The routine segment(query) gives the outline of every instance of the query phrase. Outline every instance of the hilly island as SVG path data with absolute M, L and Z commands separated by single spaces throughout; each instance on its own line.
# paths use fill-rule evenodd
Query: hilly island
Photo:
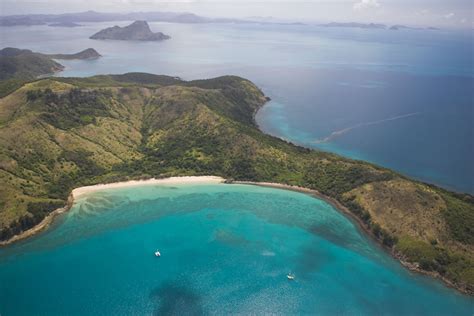
M 131 24 L 127 26 L 123 27 L 115 26 L 104 29 L 96 33 L 90 37 L 90 39 L 101 40 L 119 40 L 142 41 L 160 41 L 170 39 L 170 36 L 166 35 L 161 32 L 152 32 L 147 22 L 145 21 L 136 21 Z
M 216 175 L 233 181 L 278 183 L 311 190 L 354 218 L 362 228 L 409 268 L 436 276 L 462 291 L 472 294 L 474 289 L 474 199 L 471 195 L 455 193 L 407 178 L 390 170 L 369 163 L 343 158 L 334 154 L 307 149 L 261 132 L 255 122 L 254 115 L 268 100 L 259 88 L 246 79 L 230 76 L 204 80 L 184 81 L 178 78 L 141 73 L 128 73 L 123 75 L 103 75 L 86 78 L 49 78 L 23 82 L 13 91 L 3 91 L 0 101 L 0 238 L 5 244 L 41 222 L 54 211 L 72 203 L 69 197 L 72 189 L 87 185 L 139 179 L 197 175 Z

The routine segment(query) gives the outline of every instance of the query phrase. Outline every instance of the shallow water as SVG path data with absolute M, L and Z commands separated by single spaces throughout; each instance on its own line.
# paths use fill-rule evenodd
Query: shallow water
M 85 76 L 100 74 L 139 71 L 180 76 L 186 79 L 204 78 L 230 74 L 243 76 L 255 82 L 273 100 L 258 113 L 257 120 L 262 130 L 297 143 L 338 153 L 353 158 L 367 160 L 394 169 L 410 176 L 461 191 L 473 193 L 474 155 L 474 33 L 470 31 L 403 31 L 369 30 L 309 26 L 206 24 L 194 24 L 150 23 L 152 29 L 170 34 L 172 39 L 164 42 L 148 43 L 114 41 L 95 41 L 87 38 L 93 33 L 112 24 L 126 25 L 130 22 L 91 23 L 79 28 L 54 28 L 46 26 L 0 28 L 0 46 L 14 46 L 48 53 L 75 52 L 92 46 L 104 56 L 97 61 L 61 61 L 67 68 L 60 76 Z M 350 129 L 325 143 L 317 143 L 335 132 Z
M 260 313 L 336 315 L 473 315 L 474 300 L 444 286 L 441 282 L 407 271 L 358 230 L 353 223 L 325 202 L 297 192 L 243 185 L 181 185 L 160 185 L 115 189 L 93 193 L 80 197 L 70 211 L 62 216 L 49 230 L 32 239 L 0 250 L 0 315 L 81 315 L 193 313 L 197 314 Z M 285 277 L 290 271 L 296 276 L 295 282 Z M 161 259 L 154 256 L 156 248 L 162 252 Z

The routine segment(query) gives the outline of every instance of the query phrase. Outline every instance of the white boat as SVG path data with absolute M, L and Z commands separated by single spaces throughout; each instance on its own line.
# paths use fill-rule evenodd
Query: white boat
M 156 251 L 155 254 L 156 257 L 161 257 L 161 253 L 158 251 Z
M 287 279 L 290 280 L 294 280 L 295 279 L 294 275 L 292 275 L 291 273 L 287 275 Z

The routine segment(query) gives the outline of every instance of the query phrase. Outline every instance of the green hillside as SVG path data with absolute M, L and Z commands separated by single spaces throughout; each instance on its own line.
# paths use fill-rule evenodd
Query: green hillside
M 5 86 L 14 85 L 19 80 L 25 80 L 34 79 L 40 76 L 49 75 L 64 69 L 64 66 L 52 59 L 95 59 L 101 57 L 99 53 L 93 49 L 89 48 L 74 54 L 45 54 L 34 52 L 30 50 L 7 47 L 0 50 L 0 82 L 0 95 Z M 9 79 L 13 81 L 8 81 Z
M 380 242 L 400 255 L 403 260 L 414 263 L 424 270 L 439 274 L 455 283 L 458 287 L 472 292 L 474 285 L 474 201 L 472 196 L 454 194 L 433 186 L 410 180 L 391 171 L 374 165 L 300 147 L 263 133 L 256 126 L 253 115 L 267 100 L 257 87 L 245 79 L 229 76 L 212 79 L 186 82 L 172 77 L 132 73 L 127 75 L 101 76 L 81 79 L 75 78 L 44 79 L 28 83 L 0 99 L 0 240 L 6 240 L 41 221 L 44 216 L 59 206 L 63 206 L 71 190 L 79 186 L 130 179 L 187 175 L 216 175 L 231 179 L 286 183 L 314 189 L 346 206 Z
M 65 69 L 62 65 L 56 62 L 46 55 L 35 53 L 29 50 L 24 50 L 13 48 L 5 48 L 0 51 L 0 80 L 3 80 L 15 78 L 20 79 L 33 79 L 39 76 L 53 73 Z

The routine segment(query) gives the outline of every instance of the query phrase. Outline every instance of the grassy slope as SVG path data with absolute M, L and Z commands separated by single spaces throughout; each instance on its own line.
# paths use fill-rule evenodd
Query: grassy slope
M 62 70 L 64 67 L 45 55 L 34 53 L 25 53 L 15 56 L 0 56 L 0 80 L 4 80 L 16 78 L 17 79 L 32 79 L 41 75 L 50 74 Z
M 34 79 L 40 76 L 47 75 L 64 69 L 65 67 L 52 59 L 85 59 L 98 58 L 101 56 L 98 52 L 91 48 L 82 51 L 75 54 L 44 54 L 33 52 L 29 50 L 13 48 L 8 47 L 0 50 L 0 97 L 13 91 L 20 86 L 21 82 Z
M 136 178 L 210 174 L 242 180 L 266 181 L 297 185 L 315 189 L 347 206 L 387 246 L 401 253 L 407 261 L 419 263 L 422 269 L 437 272 L 461 286 L 472 290 L 474 283 L 474 258 L 473 251 L 474 203 L 471 196 L 456 195 L 438 188 L 404 178 L 391 171 L 373 165 L 299 147 L 260 132 L 253 121 L 253 113 L 266 102 L 263 94 L 250 82 L 237 77 L 221 77 L 216 79 L 186 82 L 171 77 L 142 74 L 127 74 L 120 76 L 100 76 L 82 79 L 66 78 L 47 79 L 28 83 L 0 100 L 0 239 L 6 239 L 37 223 L 50 211 L 59 205 L 63 205 L 71 189 L 82 185 Z

